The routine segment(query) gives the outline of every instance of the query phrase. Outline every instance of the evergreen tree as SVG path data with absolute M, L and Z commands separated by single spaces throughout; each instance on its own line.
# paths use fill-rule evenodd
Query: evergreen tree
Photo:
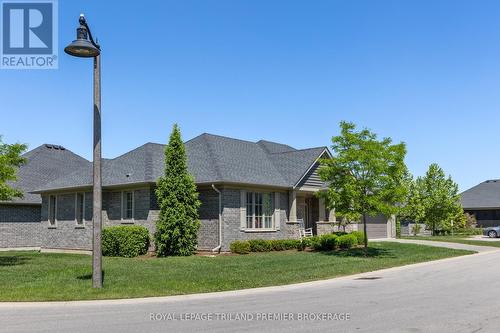
M 197 244 L 197 235 L 200 225 L 198 210 L 200 203 L 194 179 L 188 172 L 186 150 L 178 127 L 175 123 L 168 144 L 165 149 L 165 166 L 164 175 L 158 180 L 157 187 L 155 191 L 160 208 L 159 218 L 156 223 L 155 243 L 158 256 L 165 256 L 169 255 L 186 256 L 190 255 L 196 250 Z

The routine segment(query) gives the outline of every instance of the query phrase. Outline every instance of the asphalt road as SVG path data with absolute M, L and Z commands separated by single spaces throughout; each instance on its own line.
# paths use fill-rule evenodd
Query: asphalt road
M 0 304 L 0 332 L 241 332 L 316 332 L 500 332 L 500 253 L 499 249 L 478 254 L 369 273 L 325 281 L 290 286 L 266 288 L 243 291 L 142 300 L 27 304 Z M 277 318 L 265 318 L 265 313 L 274 313 Z

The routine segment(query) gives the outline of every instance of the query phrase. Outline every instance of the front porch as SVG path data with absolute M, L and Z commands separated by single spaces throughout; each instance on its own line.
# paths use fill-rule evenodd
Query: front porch
M 302 224 L 305 229 L 312 229 L 314 235 L 318 235 L 330 233 L 337 231 L 335 212 L 334 210 L 328 210 L 323 199 L 316 197 L 315 191 L 295 190 L 291 190 L 289 193 L 289 214 L 287 223 L 297 225 L 297 231 Z

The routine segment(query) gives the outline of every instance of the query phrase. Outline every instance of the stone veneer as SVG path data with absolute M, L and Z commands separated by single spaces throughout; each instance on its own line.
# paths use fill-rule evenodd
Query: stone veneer
M 28 221 L 11 223 L 0 222 L 0 247 L 25 247 L 32 246 L 57 249 L 67 249 L 90 250 L 92 242 L 92 192 L 85 192 L 85 217 L 83 225 L 77 225 L 75 218 L 75 193 L 57 193 L 57 219 L 54 226 L 50 225 L 48 219 L 48 209 L 49 195 L 42 195 L 41 216 L 41 222 Z M 263 239 L 281 239 L 298 238 L 298 223 L 288 221 L 289 209 L 289 195 L 287 191 L 279 191 L 280 195 L 279 202 L 280 219 L 279 228 L 271 231 L 259 231 L 242 229 L 240 220 L 241 188 L 218 186 L 222 199 L 222 251 L 228 251 L 230 243 L 236 240 Z M 155 222 L 159 213 L 159 209 L 154 193 L 154 187 L 146 188 L 125 189 L 134 191 L 134 220 L 121 220 L 122 190 L 103 191 L 103 226 L 134 224 L 145 225 L 153 236 L 155 229 Z M 199 188 L 199 196 L 202 203 L 199 211 L 201 224 L 198 236 L 198 249 L 203 250 L 210 250 L 216 247 L 219 242 L 218 225 L 219 211 L 219 194 L 210 187 Z M 329 223 L 316 222 L 317 234 L 329 233 L 337 227 Z M 8 214 L 7 210 L 1 210 L 2 215 Z M 256 190 L 249 187 L 248 191 Z

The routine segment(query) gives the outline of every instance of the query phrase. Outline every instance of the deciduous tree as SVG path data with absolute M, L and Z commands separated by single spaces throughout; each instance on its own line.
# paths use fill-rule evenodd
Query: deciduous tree
M 366 223 L 368 216 L 374 216 L 381 213 L 387 216 L 395 213 L 398 209 L 397 204 L 404 199 L 406 189 L 404 181 L 407 170 L 404 160 L 406 153 L 405 143 L 393 144 L 390 138 L 378 139 L 376 134 L 367 129 L 356 131 L 356 127 L 353 123 L 340 122 L 341 134 L 333 137 L 332 142 L 333 158 L 322 160 L 319 175 L 328 185 L 328 189 L 320 194 L 326 198 L 327 202 L 332 203 L 338 214 L 351 217 L 356 216 L 362 217 L 365 238 L 364 243 L 366 249 L 368 240 Z
M 2 142 L 2 139 L 0 135 L 0 201 L 12 200 L 14 198 L 22 197 L 22 192 L 10 185 L 9 182 L 13 182 L 17 180 L 17 172 L 19 168 L 26 160 L 21 155 L 26 150 L 27 146 L 23 144 L 7 144 Z

